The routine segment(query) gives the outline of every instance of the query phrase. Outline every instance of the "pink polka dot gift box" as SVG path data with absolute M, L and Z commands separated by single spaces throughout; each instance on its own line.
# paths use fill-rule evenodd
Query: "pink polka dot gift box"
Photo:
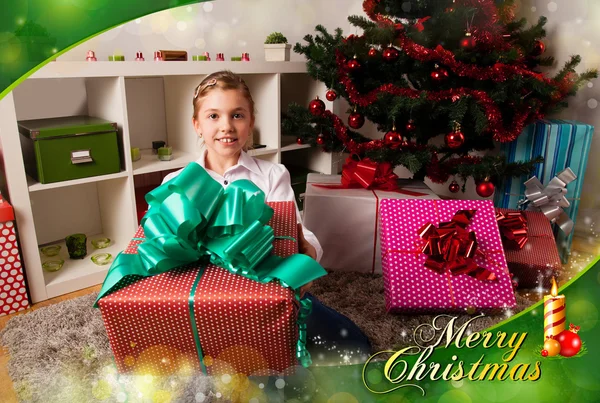
M 206 267 L 186 266 L 150 277 L 124 279 L 118 290 L 100 299 L 98 303 L 119 373 L 168 375 L 189 373 L 190 370 L 205 370 L 209 374 L 235 374 L 258 375 L 283 373 L 297 365 L 296 346 L 298 339 L 298 306 L 293 291 L 274 281 L 264 284 L 230 272 L 209 263 Z M 275 237 L 290 237 L 297 240 L 296 214 L 293 202 L 269 202 L 275 213 L 269 224 L 273 229 Z M 297 243 L 290 239 L 275 239 L 274 254 L 284 257 L 297 253 Z M 124 253 L 135 253 L 144 236 L 141 226 Z
M 381 201 L 380 218 L 380 229 L 382 262 L 387 312 L 415 313 L 456 312 L 495 312 L 516 307 L 516 302 L 500 236 L 493 203 L 488 200 L 447 200 L 385 199 Z
M 14 225 L 14 212 L 12 206 L 0 196 L 0 316 L 6 315 L 26 309 L 30 306 L 27 294 L 23 269 L 19 252 L 19 248 Z

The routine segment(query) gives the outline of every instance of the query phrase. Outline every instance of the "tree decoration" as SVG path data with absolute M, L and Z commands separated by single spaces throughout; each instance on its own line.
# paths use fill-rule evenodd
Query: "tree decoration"
M 338 96 L 336 91 L 332 89 L 331 89 L 326 92 L 326 98 L 327 100 L 332 102 L 337 99 L 337 95 Z
M 303 143 L 302 137 L 301 139 L 299 136 L 296 140 L 296 142 L 298 145 L 302 145 Z
M 458 193 L 459 189 L 460 191 L 460 187 L 459 185 L 456 181 L 452 181 L 449 186 L 449 191 L 452 193 Z
M 477 184 L 476 189 L 477 194 L 481 197 L 484 198 L 490 197 L 494 192 L 495 191 L 495 187 L 493 183 L 488 179 L 490 178 L 485 178 L 483 181 Z
M 386 133 L 384 140 L 386 144 L 387 144 L 393 147 L 398 147 L 402 145 L 402 136 L 399 132 L 398 133 L 395 125 L 394 123 L 392 130 Z
M 320 133 L 317 126 L 327 132 L 327 151 L 348 151 L 375 161 L 404 166 L 418 179 L 428 178 L 437 183 L 446 183 L 451 176 L 476 179 L 479 195 L 493 194 L 494 185 L 488 178 L 499 180 L 511 176 L 528 175 L 539 159 L 507 164 L 502 156 L 488 155 L 473 157 L 468 152 L 492 150 L 495 142 L 514 142 L 528 124 L 566 106 L 566 101 L 587 81 L 598 76 L 594 69 L 577 74 L 575 69 L 582 59 L 575 55 L 553 76 L 540 72 L 538 66 L 552 64 L 552 57 L 534 57 L 544 53 L 544 16 L 528 27 L 526 20 L 514 20 L 515 6 L 512 1 L 490 0 L 459 0 L 451 1 L 413 0 L 409 10 L 398 0 L 364 0 L 363 6 L 366 16 L 351 16 L 348 21 L 364 33 L 344 38 L 340 29 L 331 34 L 322 26 L 316 26 L 316 35 L 305 35 L 303 44 L 296 44 L 294 50 L 307 57 L 307 70 L 312 77 L 327 84 L 361 112 L 354 111 L 347 122 L 321 107 L 310 109 L 291 105 L 281 121 L 285 132 L 294 134 L 312 145 Z M 386 141 L 387 130 L 381 129 L 382 137 L 374 140 L 354 131 L 368 119 L 378 128 L 388 127 L 389 116 L 405 116 L 419 123 L 418 127 L 411 121 L 402 125 L 401 130 L 412 141 L 398 147 L 395 135 L 392 141 Z M 448 144 L 458 147 L 439 146 L 430 140 L 442 134 L 450 134 L 447 129 L 456 121 L 461 122 L 461 128 L 452 132 Z M 359 70 L 350 70 L 348 65 L 356 54 Z M 465 17 L 469 20 L 465 30 Z
M 385 48 L 382 53 L 382 57 L 385 61 L 389 62 L 393 62 L 397 60 L 399 56 L 399 51 L 395 48 L 390 46 L 390 47 Z
M 356 54 L 353 58 L 348 61 L 347 66 L 348 70 L 352 72 L 357 72 L 361 69 L 361 65 L 359 61 L 358 62 Z
M 457 149 L 463 146 L 465 140 L 465 136 L 461 131 L 460 123 L 455 122 L 455 126 L 452 132 L 446 134 L 444 139 L 447 146 L 452 149 Z
M 325 104 L 317 95 L 316 98 L 312 100 L 309 104 L 309 111 L 315 116 L 321 116 L 325 110 L 326 108 Z
M 323 134 L 319 134 L 316 139 L 316 143 L 319 145 L 323 145 L 325 142 L 325 138 Z
M 436 64 L 434 69 L 430 74 L 432 81 L 438 84 L 445 81 L 449 76 L 449 74 L 447 70 L 443 68 Z
M 351 128 L 355 129 L 359 129 L 364 125 L 365 121 L 365 120 L 364 116 L 356 111 L 356 107 L 355 107 L 353 112 L 349 115 L 348 120 L 348 124 Z

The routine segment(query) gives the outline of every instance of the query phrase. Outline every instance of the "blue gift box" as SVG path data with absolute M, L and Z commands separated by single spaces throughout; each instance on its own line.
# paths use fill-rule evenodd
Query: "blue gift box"
M 555 176 L 569 166 L 578 178 L 567 185 L 567 196 L 571 206 L 565 209 L 566 214 L 575 222 L 578 211 L 583 182 L 587 164 L 593 132 L 593 126 L 574 121 L 553 119 L 554 120 L 541 120 L 526 127 L 524 131 L 514 142 L 501 144 L 501 153 L 505 154 L 507 162 L 525 161 L 540 156 L 544 156 L 544 162 L 537 165 L 533 173 L 545 186 Z M 524 198 L 525 188 L 524 182 L 532 176 L 525 175 L 519 178 L 508 178 L 497 189 L 495 196 L 496 207 L 516 209 L 518 201 Z M 573 237 L 573 231 L 570 235 L 566 235 L 555 225 L 554 232 L 559 253 L 563 263 L 568 263 Z

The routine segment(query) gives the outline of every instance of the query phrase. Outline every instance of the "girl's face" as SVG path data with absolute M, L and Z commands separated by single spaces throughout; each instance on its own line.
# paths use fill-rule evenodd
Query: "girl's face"
M 238 156 L 246 143 L 252 131 L 254 124 L 254 118 L 250 110 L 250 104 L 239 90 L 222 90 L 217 88 L 210 91 L 201 102 L 199 111 L 193 122 L 196 132 L 203 138 L 209 153 L 213 157 L 228 159 Z

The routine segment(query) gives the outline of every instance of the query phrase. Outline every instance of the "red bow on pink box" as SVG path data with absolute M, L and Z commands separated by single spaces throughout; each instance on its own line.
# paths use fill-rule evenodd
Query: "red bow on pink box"
M 496 274 L 487 269 L 479 266 L 474 259 L 476 254 L 485 255 L 479 251 L 475 232 L 466 229 L 477 210 L 459 210 L 449 222 L 441 222 L 437 228 L 430 222 L 419 229 L 419 236 L 426 241 L 421 251 L 428 256 L 424 266 L 441 274 L 448 269 L 454 275 L 466 274 L 481 280 L 496 280 Z

